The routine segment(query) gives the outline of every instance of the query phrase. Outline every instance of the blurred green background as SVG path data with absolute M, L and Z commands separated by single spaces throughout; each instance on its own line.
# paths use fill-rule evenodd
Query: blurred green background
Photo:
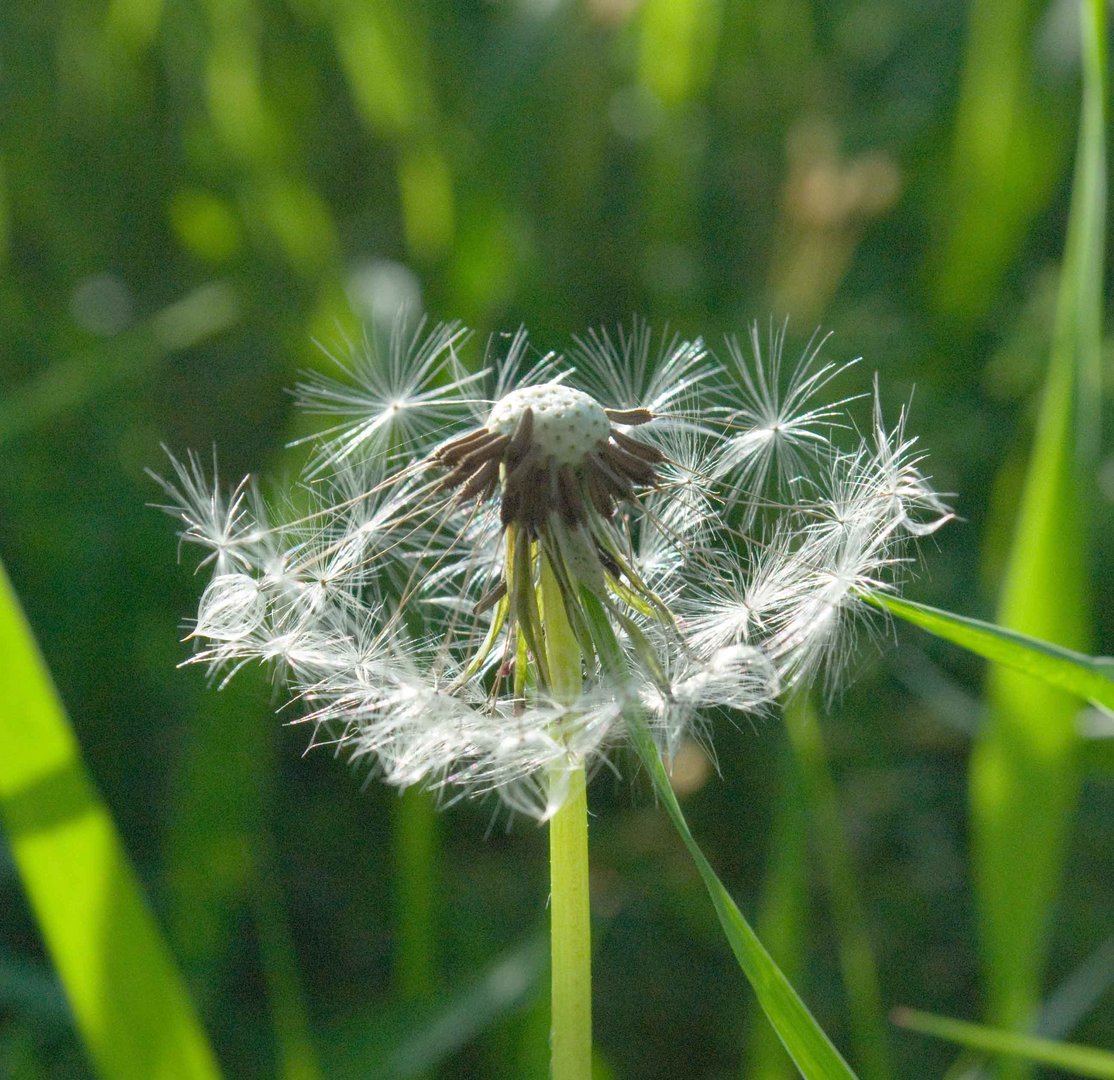
M 435 817 L 344 765 L 273 713 L 280 699 L 261 673 L 212 691 L 181 640 L 199 589 L 144 469 L 164 467 L 163 451 L 218 447 L 222 476 L 292 473 L 299 457 L 283 445 L 312 429 L 285 392 L 322 354 L 411 302 L 488 334 L 527 325 L 540 349 L 566 347 L 572 334 L 638 317 L 710 341 L 788 316 L 791 342 L 830 328 L 829 359 L 863 355 L 862 377 L 877 369 L 891 413 L 912 395 L 912 423 L 961 519 L 928 542 L 909 596 L 968 614 L 993 617 L 1049 347 L 1079 111 L 1080 49 L 1075 3 L 960 0 L 687 0 L 67 0 L 0 5 L 0 549 L 101 787 L 230 1077 L 403 1075 L 523 1076 L 545 1075 L 545 833 L 529 822 L 491 828 L 492 804 L 460 804 Z M 984 1007 L 968 827 L 967 761 L 981 713 L 982 665 L 903 626 L 861 649 L 853 681 L 821 719 L 827 758 L 885 1008 L 902 1004 L 975 1019 Z M 644 787 L 601 774 L 591 789 L 597 1048 L 613 1077 L 789 1076 L 758 1034 L 750 998 L 689 862 Z M 684 799 L 695 833 L 741 905 L 775 941 L 786 923 L 785 967 L 821 1023 L 846 1053 L 852 1031 L 820 841 L 804 815 L 784 724 L 775 718 L 716 732 L 720 777 L 697 763 Z M 1114 745 L 1107 736 L 1082 745 L 1083 779 L 1053 925 L 1044 993 L 1068 986 L 1075 1019 L 1056 1033 L 1099 1046 L 1113 1045 Z M 0 1076 L 81 1077 L 90 1074 L 6 848 L 0 847 Z M 1114 653 L 1114 456 L 1086 481 L 1092 505 L 1094 652 Z M 942 1076 L 955 1054 L 947 1045 L 892 1031 L 895 1075 Z M 435 845 L 432 932 L 422 931 L 421 845 Z M 417 908 L 417 943 L 402 944 Z

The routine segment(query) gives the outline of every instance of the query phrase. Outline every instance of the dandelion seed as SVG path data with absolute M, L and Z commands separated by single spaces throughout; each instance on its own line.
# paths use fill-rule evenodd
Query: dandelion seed
M 840 409 L 854 398 L 818 403 L 815 398 L 838 376 L 857 362 L 817 364 L 818 358 L 827 337 L 814 338 L 794 370 L 786 388 L 780 386 L 786 325 L 771 333 L 765 361 L 756 323 L 750 332 L 752 355 L 748 360 L 736 339 L 729 339 L 726 346 L 742 391 L 742 401 L 729 405 L 728 424 L 733 433 L 721 443 L 713 469 L 718 477 L 736 476 L 736 489 L 757 494 L 765 491 L 772 472 L 776 477 L 780 493 L 784 494 L 793 480 L 805 473 L 832 448 L 832 431 L 847 422 Z
M 258 582 L 246 573 L 219 574 L 208 584 L 201 598 L 194 636 L 219 641 L 238 641 L 247 638 L 262 624 L 266 609 L 266 602 Z
M 296 400 L 307 412 L 353 418 L 324 433 L 325 442 L 310 475 L 319 475 L 358 454 L 375 457 L 393 449 L 402 452 L 421 436 L 456 415 L 456 402 L 465 388 L 479 377 L 462 371 L 455 351 L 467 337 L 467 331 L 458 323 L 439 324 L 425 337 L 423 320 L 407 339 L 405 321 L 399 320 L 386 348 L 373 337 L 365 338 L 364 347 L 349 359 L 331 356 L 344 377 L 335 379 L 311 372 L 296 388 Z

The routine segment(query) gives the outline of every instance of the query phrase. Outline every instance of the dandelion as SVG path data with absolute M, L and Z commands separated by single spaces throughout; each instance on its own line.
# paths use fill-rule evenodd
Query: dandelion
M 764 359 L 757 323 L 750 329 L 751 353 L 749 359 L 735 339 L 727 342 L 727 349 L 741 392 L 732 413 L 733 431 L 718 448 L 716 470 L 719 474 L 736 473 L 739 481 L 738 491 L 743 494 L 766 486 L 772 472 L 777 477 L 782 492 L 796 478 L 831 451 L 831 430 L 847 422 L 840 409 L 853 398 L 817 402 L 818 396 L 858 359 L 842 364 L 816 362 L 827 337 L 814 336 L 784 388 L 781 379 L 786 326 L 770 331 L 768 358 Z
M 906 562 L 906 540 L 932 532 L 950 516 L 925 475 L 903 417 L 887 430 L 876 403 L 868 438 L 856 437 L 849 395 L 824 404 L 816 400 L 847 367 L 818 362 L 816 342 L 780 390 L 783 332 L 774 337 L 772 364 L 748 360 L 733 340 L 722 366 L 701 342 L 664 337 L 656 349 L 647 328 L 578 340 L 569 362 L 554 353 L 532 360 L 525 333 L 497 340 L 482 371 L 470 374 L 458 355 L 466 332 L 454 324 L 392 338 L 384 359 L 371 352 L 342 367 L 346 381 L 306 380 L 299 392 L 303 405 L 341 418 L 315 445 L 304 484 L 270 505 L 248 479 L 224 493 L 191 456 L 163 484 L 186 541 L 200 545 L 212 570 L 191 635 L 199 646 L 193 659 L 226 676 L 252 660 L 272 663 L 319 742 L 334 744 L 399 788 L 420 784 L 445 800 L 494 793 L 513 812 L 549 822 L 551 837 L 555 1076 L 586 1076 L 589 1048 L 586 781 L 603 764 L 616 768 L 633 723 L 646 725 L 668 760 L 688 734 L 708 738 L 709 713 L 755 714 L 822 668 L 833 674 L 847 657 L 847 631 L 873 592 L 894 587 Z

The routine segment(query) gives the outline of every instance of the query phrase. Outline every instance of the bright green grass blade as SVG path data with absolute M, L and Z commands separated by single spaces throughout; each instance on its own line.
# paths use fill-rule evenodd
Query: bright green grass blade
M 1063 1043 L 907 1009 L 894 1011 L 893 1022 L 899 1026 L 950 1041 L 980 1052 L 1023 1059 L 1062 1070 L 1073 1076 L 1114 1080 L 1114 1053 L 1104 1050 Z
M 100 1075 L 111 1080 L 187 1080 L 216 1077 L 219 1071 L 173 960 L 152 917 L 109 814 L 85 771 L 79 748 L 5 572 L 0 570 L 0 682 L 6 689 L 0 709 L 0 814 L 32 906 L 66 991 L 82 1038 Z
M 690 854 L 710 896 L 722 928 L 740 966 L 754 990 L 765 1013 L 805 1080 L 836 1080 L 856 1077 L 766 950 L 715 873 L 688 828 L 645 717 L 635 707 L 627 710 L 627 726 L 632 743 L 652 779 L 654 788 Z M 601 602 L 589 589 L 581 588 L 581 599 L 589 620 L 593 641 L 604 669 L 620 681 L 629 676 L 622 650 Z
M 638 16 L 640 33 L 638 67 L 639 81 L 667 108 L 689 103 L 706 87 L 713 73 L 720 16 L 718 0 L 647 0 L 641 6 Z
M 763 946 L 714 871 L 690 832 L 649 729 L 641 715 L 630 715 L 628 724 L 634 745 L 653 782 L 655 790 L 694 861 L 711 899 L 724 932 L 740 966 L 756 993 L 760 1004 L 805 1080 L 836 1080 L 855 1076 Z
M 1040 84 L 1033 42 L 1047 6 L 1040 0 L 975 0 L 967 6 L 966 50 L 949 172 L 941 205 L 940 244 L 929 260 L 930 284 L 938 310 L 962 325 L 970 325 L 989 308 L 1001 276 L 1016 255 L 1035 216 L 1046 204 L 1060 176 L 1069 147 L 1063 119 L 1049 108 L 1050 97 Z
M 864 1080 L 882 1080 L 893 1075 L 888 1046 L 888 1034 L 873 946 L 867 927 L 867 917 L 856 883 L 856 875 L 841 818 L 837 791 L 830 771 L 818 717 L 806 694 L 795 695 L 785 706 L 785 724 L 802 774 L 806 811 L 819 838 L 818 848 L 831 903 L 841 970 L 848 1002 L 855 1061 Z
M 1093 657 L 1034 638 L 1010 629 L 895 597 L 881 595 L 871 599 L 877 606 L 931 633 L 980 656 L 1049 685 L 1114 710 L 1114 658 Z
M 1048 375 L 1001 601 L 998 621 L 1021 632 L 1084 651 L 1090 638 L 1088 551 L 1089 494 L 1097 443 L 1105 191 L 1105 4 L 1100 0 L 1082 3 L 1084 68 L 1083 105 L 1069 229 Z M 1056 897 L 1079 785 L 1078 701 L 1067 693 L 1006 669 L 994 668 L 989 681 L 990 712 L 975 747 L 971 763 L 972 834 L 988 1013 L 993 1026 L 1018 1029 L 1028 1026 L 1039 1003 L 1051 909 Z M 1003 1066 L 1001 1076 L 1028 1076 L 1028 1066 Z

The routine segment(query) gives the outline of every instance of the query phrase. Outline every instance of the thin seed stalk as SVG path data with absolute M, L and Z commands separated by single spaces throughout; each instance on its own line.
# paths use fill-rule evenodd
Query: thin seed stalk
M 551 923 L 551 1077 L 555 1080 L 589 1080 L 591 1073 L 591 962 L 586 777 L 583 765 L 563 769 L 551 778 L 555 798 L 564 793 L 563 804 L 550 821 Z M 552 692 L 558 701 L 574 702 L 582 689 L 581 652 L 567 617 L 560 587 L 547 556 L 539 551 L 541 617 Z

